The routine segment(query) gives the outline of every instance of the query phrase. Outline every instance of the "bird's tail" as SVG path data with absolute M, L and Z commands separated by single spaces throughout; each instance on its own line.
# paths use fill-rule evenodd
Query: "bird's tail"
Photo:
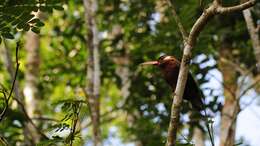
M 205 115 L 201 115 L 203 118 L 203 122 L 204 120 L 206 124 L 207 132 L 208 132 L 211 143 L 212 146 L 214 146 L 213 127 L 212 129 L 211 127 L 213 126 L 209 126 L 212 124 L 211 120 L 209 120 L 209 115 L 207 114 L 205 101 L 205 97 L 201 90 L 199 88 L 198 84 L 194 79 L 190 73 L 189 75 L 191 76 L 187 78 L 190 79 L 190 82 L 195 84 L 195 85 L 191 87 L 196 88 L 190 91 L 193 91 L 192 95 L 195 95 L 195 97 L 190 97 L 192 98 L 188 100 L 190 100 L 193 107 L 194 108 L 199 111 L 200 114 L 201 114 L 200 112 L 203 111 Z
M 211 123 L 212 125 L 212 121 L 208 119 L 210 118 L 209 117 L 206 111 L 206 108 L 204 108 L 204 111 L 203 109 L 205 116 L 206 119 L 205 120 L 207 131 L 209 135 L 211 143 L 212 146 L 214 146 L 214 140 L 213 129 Z
M 198 94 L 197 92 L 199 98 L 193 98 L 191 99 L 192 105 L 193 107 L 199 111 L 201 111 L 205 114 L 200 116 L 204 117 L 203 118 L 203 120 L 205 123 L 207 130 L 210 140 L 212 146 L 214 146 L 214 138 L 212 124 L 212 120 L 210 120 L 210 116 L 207 114 L 205 101 L 205 97 L 201 90 L 198 90 Z
M 200 98 L 201 96 L 200 100 L 197 100 L 201 103 L 199 103 L 201 106 L 201 110 L 199 110 L 204 112 L 204 120 L 207 130 L 210 140 L 212 146 L 214 146 L 214 138 L 212 124 L 212 120 L 210 118 L 209 114 L 207 114 L 206 108 L 205 97 L 201 90 L 199 90 Z

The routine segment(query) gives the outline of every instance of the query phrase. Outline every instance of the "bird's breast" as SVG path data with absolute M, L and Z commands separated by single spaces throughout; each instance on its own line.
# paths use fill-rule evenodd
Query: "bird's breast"
M 174 91 L 177 83 L 177 82 L 179 71 L 179 69 L 177 68 L 167 68 L 169 69 L 165 69 L 163 72 L 164 78 L 169 85 L 173 88 Z

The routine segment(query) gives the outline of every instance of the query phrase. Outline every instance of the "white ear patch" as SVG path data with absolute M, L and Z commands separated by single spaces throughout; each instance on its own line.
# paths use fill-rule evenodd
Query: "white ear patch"
M 164 61 L 168 60 L 172 60 L 172 57 L 171 56 L 167 56 L 162 60 L 166 60 Z

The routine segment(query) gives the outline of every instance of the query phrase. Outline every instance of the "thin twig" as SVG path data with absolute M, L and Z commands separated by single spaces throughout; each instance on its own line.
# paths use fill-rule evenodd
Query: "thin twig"
M 4 137 L 0 135 L 0 144 L 3 144 L 3 146 L 9 146 L 8 142 Z
M 245 73 L 243 76 L 244 76 L 241 81 L 239 85 L 239 88 L 241 88 L 244 84 L 246 80 L 246 78 L 250 75 L 248 74 L 252 73 L 252 71 L 255 67 L 255 66 L 251 66 Z M 254 76 L 253 78 L 252 76 L 253 80 L 257 80 L 258 79 L 254 79 Z
M 12 96 L 12 94 L 14 90 L 15 86 L 18 73 L 20 62 L 19 64 L 18 52 L 19 54 L 20 44 L 21 43 L 17 42 L 16 49 L 15 59 L 16 63 L 16 67 L 15 72 L 13 78 L 12 86 L 10 92 L 7 97 L 5 93 L 3 92 L 5 99 L 6 105 L 4 109 L 0 115 L 0 122 L 1 122 L 6 114 L 7 110 L 9 106 L 9 102 Z M 29 122 L 37 131 L 41 136 L 42 137 L 45 139 L 47 139 L 47 136 L 43 133 L 41 131 L 33 122 L 32 120 L 27 113 L 27 112 L 23 104 L 18 98 L 14 97 L 12 98 L 17 102 L 25 116 L 26 120 L 29 121 Z
M 16 68 L 12 83 L 11 89 L 8 96 L 5 101 L 6 104 L 4 109 L 0 115 L 0 122 L 2 121 L 6 113 L 9 106 L 9 101 L 12 95 L 14 88 L 16 80 L 18 73 L 19 65 L 20 65 L 18 61 L 18 52 L 20 47 L 20 43 L 18 42 L 16 45 Z
M 234 97 L 236 96 L 235 92 L 234 92 L 224 83 L 217 78 L 213 75 L 209 73 L 207 74 L 209 75 L 215 79 L 219 84 L 221 84 L 224 88 L 225 89 Z
M 247 73 L 251 73 L 252 70 L 250 69 L 246 69 L 245 67 L 241 67 L 239 64 L 235 63 L 228 59 L 224 57 L 220 57 L 219 60 L 225 63 L 227 63 L 232 66 L 235 70 L 239 72 L 240 74 L 245 76 L 249 74 Z M 256 67 L 254 66 L 250 67 L 252 68 Z
M 176 22 L 180 32 L 181 32 L 182 37 L 186 44 L 188 36 L 188 35 L 185 29 L 184 28 L 183 24 L 182 24 L 180 19 L 176 12 L 176 9 L 172 2 L 170 0 L 166 0 L 168 4 L 172 9 L 171 9 L 173 16 L 174 20 L 175 18 L 175 22 Z
M 120 110 L 127 104 L 127 100 L 128 98 L 125 100 L 124 100 L 123 104 L 120 106 L 115 107 L 112 109 L 104 113 L 102 113 L 100 117 L 103 118 L 104 118 L 108 115 L 112 115 L 110 114 L 116 111 Z M 92 122 L 91 121 L 87 123 L 81 126 L 84 128 L 90 126 Z M 85 98 L 88 98 L 88 96 L 85 90 L 84 89 L 83 87 L 82 90 L 84 94 Z M 88 105 L 88 101 L 86 101 L 87 105 L 89 109 L 89 112 L 91 112 L 91 110 Z M 103 119 L 102 121 L 101 119 L 101 123 L 104 123 Z M 115 116 L 114 118 L 116 118 Z
M 76 128 L 79 116 L 79 115 L 81 108 L 81 104 L 80 102 L 76 112 L 76 116 L 75 119 L 72 120 L 72 130 L 70 134 L 71 136 L 70 142 L 70 146 L 72 146 L 74 140 Z
M 245 89 L 244 88 L 243 92 L 237 97 L 240 98 L 243 96 L 251 89 L 255 86 L 259 84 L 260 84 L 259 81 L 260 81 L 260 77 L 259 79 L 257 79 Z
M 32 125 L 41 136 L 42 138 L 47 139 L 49 138 L 37 127 L 29 116 L 25 108 L 23 103 L 19 99 L 14 97 L 13 99 L 17 102 L 25 116 L 26 120 Z
M 58 122 L 60 121 L 58 120 L 53 118 L 43 117 L 33 117 L 30 119 L 34 120 L 45 121 Z
M 217 8 L 217 13 L 222 14 L 232 13 L 235 12 L 244 10 L 253 6 L 256 2 L 256 0 L 250 0 L 246 2 L 235 6 L 227 7 L 223 7 L 219 5 Z
M 241 109 L 239 104 L 241 99 L 243 96 L 244 95 L 258 83 L 257 80 L 256 81 L 247 87 L 240 95 L 236 97 L 237 96 L 233 97 L 236 99 L 234 105 L 235 106 L 233 112 L 234 113 L 230 116 L 231 120 L 230 125 L 228 129 L 228 134 L 226 135 L 230 135 L 230 134 L 232 131 L 232 126 L 235 122 L 237 118 L 237 116 L 242 110 L 243 109 Z M 254 97 L 246 106 L 243 110 L 247 107 L 251 104 L 252 104 L 255 99 Z
M 259 95 L 255 95 L 257 96 L 252 97 L 252 99 L 247 103 L 243 105 L 243 109 L 240 110 L 242 111 L 247 108 L 251 105 L 252 105 L 253 102 L 258 98 L 259 98 Z

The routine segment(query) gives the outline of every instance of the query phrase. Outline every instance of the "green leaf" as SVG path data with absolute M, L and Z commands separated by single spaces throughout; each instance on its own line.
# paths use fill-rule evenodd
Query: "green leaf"
M 23 28 L 24 31 L 29 31 L 30 29 L 30 25 L 26 23 Z
M 32 31 L 37 34 L 41 33 L 40 32 L 40 29 L 36 27 L 32 27 L 31 30 Z
M 39 143 L 35 146 L 56 146 L 58 142 L 59 143 L 63 143 L 63 139 L 58 137 L 52 137 L 55 139 L 43 140 Z
M 33 24 L 41 21 L 40 20 L 39 18 L 35 18 L 31 20 L 28 22 Z
M 35 26 L 40 27 L 44 26 L 44 23 L 40 21 L 39 21 L 37 22 L 36 22 Z
M 34 18 L 36 14 L 31 12 L 35 12 L 39 11 L 39 9 L 43 11 L 52 12 L 53 9 L 62 10 L 63 10 L 62 5 L 63 2 L 58 0 L 59 1 L 53 0 L 40 0 L 34 1 L 28 0 L 30 1 L 22 1 L 16 2 L 12 1 L 0 1 L 0 34 L 1 34 L 6 38 L 15 38 L 11 35 L 10 34 L 11 30 L 16 29 L 18 29 L 26 31 L 30 30 L 31 26 L 37 27 L 32 29 L 33 32 L 38 33 L 40 32 L 39 27 L 45 26 L 43 25 L 45 24 L 38 19 L 39 18 Z M 1 28 L 5 28 L 2 31 Z
M 1 34 L 4 38 L 9 39 L 14 39 L 14 37 L 11 33 L 7 32 Z
M 27 23 L 22 22 L 18 24 L 17 27 L 19 29 L 23 29 L 26 24 Z
M 61 6 L 53 6 L 54 9 L 62 11 L 63 10 L 65 9 Z
M 41 11 L 46 12 L 52 12 L 52 8 L 48 6 L 41 6 L 40 9 Z
M 5 28 L 1 28 L 0 30 L 3 32 L 8 32 L 12 30 L 8 27 L 3 27 Z

